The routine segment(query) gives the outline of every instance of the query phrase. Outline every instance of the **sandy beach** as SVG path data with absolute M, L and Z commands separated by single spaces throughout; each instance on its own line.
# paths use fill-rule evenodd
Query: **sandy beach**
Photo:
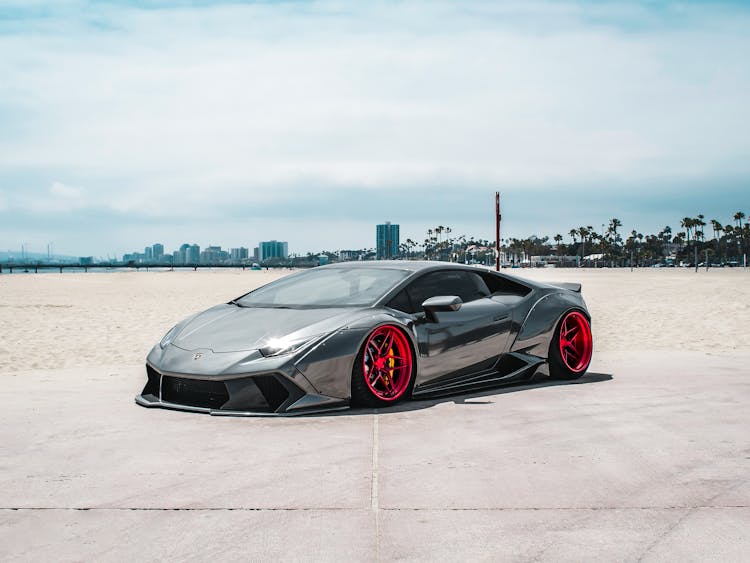
M 180 319 L 216 304 L 227 301 L 289 272 L 280 271 L 191 271 L 0 275 L 0 325 L 4 330 L 0 342 L 0 372 L 63 368 L 82 366 L 142 363 L 151 347 Z M 596 352 L 648 350 L 696 351 L 725 354 L 750 351 L 750 271 L 741 269 L 718 269 L 694 271 L 686 269 L 551 269 L 503 270 L 509 274 L 541 281 L 574 281 L 583 283 L 583 294 L 592 313 Z
M 194 312 L 232 298 L 288 272 L 219 271 L 1 275 L 0 284 L 0 561 L 184 561 L 219 560 L 390 561 L 746 561 L 750 548 L 750 482 L 748 478 L 750 412 L 747 367 L 750 356 L 750 270 L 647 270 L 516 270 L 511 273 L 546 281 L 581 281 L 592 316 L 596 350 L 589 372 L 576 382 L 545 381 L 432 400 L 409 401 L 389 409 L 356 409 L 323 415 L 286 418 L 221 417 L 138 407 L 132 399 L 143 387 L 145 354 L 175 322 Z

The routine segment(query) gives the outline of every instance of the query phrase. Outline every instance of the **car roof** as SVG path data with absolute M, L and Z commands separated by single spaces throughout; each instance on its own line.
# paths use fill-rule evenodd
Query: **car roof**
M 362 261 L 342 262 L 321 266 L 321 268 L 356 269 L 363 268 L 390 269 L 397 269 L 415 272 L 436 269 L 464 269 L 474 271 L 481 269 L 474 266 L 470 266 L 457 263 L 437 261 L 419 261 L 397 260 L 380 260 L 376 261 Z
M 510 274 L 479 265 L 467 265 L 453 262 L 435 261 L 386 260 L 364 261 L 341 262 L 318 267 L 318 268 L 333 269 L 396 269 L 410 272 L 408 279 L 412 279 L 420 273 L 443 270 L 460 270 L 483 273 L 501 277 L 511 282 L 525 286 L 531 289 L 549 287 L 545 284 L 527 279 L 522 279 Z

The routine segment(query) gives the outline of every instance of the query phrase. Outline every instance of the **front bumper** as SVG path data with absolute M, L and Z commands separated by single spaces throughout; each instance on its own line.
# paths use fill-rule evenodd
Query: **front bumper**
M 348 401 L 305 391 L 281 372 L 274 372 L 258 374 L 234 375 L 224 378 L 201 375 L 166 373 L 147 363 L 146 368 L 148 380 L 142 392 L 135 399 L 136 404 L 146 407 L 155 407 L 225 416 L 270 416 L 308 414 L 348 408 Z

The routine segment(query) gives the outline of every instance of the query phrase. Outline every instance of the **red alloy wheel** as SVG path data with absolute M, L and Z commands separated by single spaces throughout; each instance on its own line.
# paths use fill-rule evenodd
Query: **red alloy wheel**
M 362 371 L 367 387 L 374 396 L 380 400 L 390 402 L 395 401 L 401 397 L 409 387 L 413 366 L 411 349 L 407 339 L 401 331 L 393 326 L 387 325 L 378 328 L 369 336 L 364 349 Z
M 589 322 L 583 314 L 577 311 L 572 311 L 566 315 L 560 325 L 559 340 L 560 355 L 567 369 L 574 373 L 583 373 L 588 367 L 592 355 L 593 341 Z

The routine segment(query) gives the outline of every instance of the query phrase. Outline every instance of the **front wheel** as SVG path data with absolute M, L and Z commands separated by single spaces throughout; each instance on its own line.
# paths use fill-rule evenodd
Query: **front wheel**
M 591 360 L 593 348 L 593 340 L 589 320 L 581 311 L 574 310 L 565 314 L 560 321 L 550 346 L 549 357 L 550 376 L 565 379 L 576 379 L 582 376 L 588 368 Z
M 400 328 L 392 325 L 384 325 L 375 329 L 366 339 L 356 359 L 352 375 L 352 403 L 359 406 L 377 407 L 392 404 L 409 395 L 413 386 L 414 367 L 413 354 L 408 338 Z

